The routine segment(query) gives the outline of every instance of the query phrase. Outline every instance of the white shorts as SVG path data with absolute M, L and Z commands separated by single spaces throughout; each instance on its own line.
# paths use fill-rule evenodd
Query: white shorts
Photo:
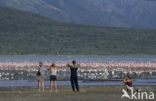
M 132 91 L 134 88 L 127 85 L 126 84 L 127 89 Z

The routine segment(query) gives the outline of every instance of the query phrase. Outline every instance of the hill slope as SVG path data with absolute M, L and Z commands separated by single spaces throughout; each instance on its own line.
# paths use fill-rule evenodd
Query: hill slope
M 39 15 L 28 12 L 21 11 L 14 9 L 4 7 L 0 7 L 0 55 L 22 55 L 37 54 L 41 54 L 54 55 L 58 53 L 62 55 L 80 55 L 78 54 L 85 55 L 118 55 L 122 54 L 126 55 L 133 54 L 133 55 L 138 54 L 138 55 L 149 54 L 151 55 L 156 54 L 156 35 L 155 37 L 156 30 L 147 30 L 133 29 L 121 28 L 101 27 L 91 26 L 66 23 L 62 23 Z
M 83 24 L 90 24 L 108 26 L 124 27 L 143 28 L 151 28 L 156 29 L 156 14 L 155 12 L 156 8 L 156 4 L 155 0 L 0 0 L 0 5 L 3 5 L 16 8 L 33 12 L 38 13 L 42 15 L 47 16 L 54 19 L 65 22 L 69 22 Z

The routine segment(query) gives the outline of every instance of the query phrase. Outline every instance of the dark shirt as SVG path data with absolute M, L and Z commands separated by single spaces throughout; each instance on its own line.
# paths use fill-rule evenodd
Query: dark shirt
M 132 81 L 130 82 L 129 82 L 124 83 L 130 87 L 132 87 L 133 86 Z
M 78 64 L 73 65 L 67 64 L 68 68 L 69 66 L 71 71 L 71 76 L 77 76 L 77 72 L 79 67 L 81 66 Z
M 131 87 L 133 86 L 132 82 L 133 81 L 129 82 L 128 86 Z
M 74 68 L 70 67 L 71 72 L 71 76 L 77 76 L 77 74 L 78 68 Z

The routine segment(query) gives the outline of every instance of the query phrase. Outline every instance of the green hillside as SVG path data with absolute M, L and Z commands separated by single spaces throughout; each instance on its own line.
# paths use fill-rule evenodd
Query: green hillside
M 137 55 L 152 55 L 156 54 L 156 30 L 131 29 L 125 28 L 98 27 L 95 26 L 81 25 L 65 23 L 58 22 L 42 16 L 28 12 L 20 11 L 12 8 L 0 7 L 0 55 L 36 55 L 40 54 L 47 55 L 55 55 L 58 53 L 61 55 Z

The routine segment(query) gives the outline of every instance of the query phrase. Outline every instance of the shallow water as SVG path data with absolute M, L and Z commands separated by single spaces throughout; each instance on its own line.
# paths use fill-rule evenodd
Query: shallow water
M 129 61 L 142 62 L 146 62 L 150 61 L 152 62 L 156 62 L 156 56 L 0 56 L 0 62 L 23 62 L 27 61 L 28 62 L 36 62 L 40 61 L 47 62 L 68 62 L 74 60 L 76 60 L 80 62 L 103 62 L 116 61 L 120 62 L 121 61 Z M 0 86 L 35 86 L 37 85 L 37 81 L 33 80 L 0 80 Z M 102 85 L 123 85 L 122 80 L 118 79 L 114 80 L 108 81 L 79 81 L 79 84 L 84 86 L 93 85 L 91 86 Z M 136 85 L 156 85 L 156 76 L 152 76 L 153 79 L 133 79 L 133 84 Z M 61 86 L 68 86 L 70 85 L 70 81 L 58 81 L 58 85 Z M 45 84 L 46 85 L 48 86 L 49 85 L 49 81 L 46 81 Z
M 37 86 L 37 81 L 33 80 L 7 80 L 9 81 L 5 80 L 1 80 L 3 81 L 0 81 L 0 86 L 11 86 L 9 87 L 14 86 Z M 122 80 L 118 79 L 119 80 L 104 81 L 79 81 L 79 85 L 84 86 L 108 86 L 112 85 L 110 86 L 117 85 L 123 85 L 123 84 Z M 149 86 L 156 85 L 156 80 L 154 79 L 134 79 L 133 81 L 133 85 L 147 85 Z M 70 86 L 70 81 L 57 81 L 57 84 L 60 86 Z M 45 81 L 45 85 L 48 86 L 49 86 L 50 82 L 49 81 Z

